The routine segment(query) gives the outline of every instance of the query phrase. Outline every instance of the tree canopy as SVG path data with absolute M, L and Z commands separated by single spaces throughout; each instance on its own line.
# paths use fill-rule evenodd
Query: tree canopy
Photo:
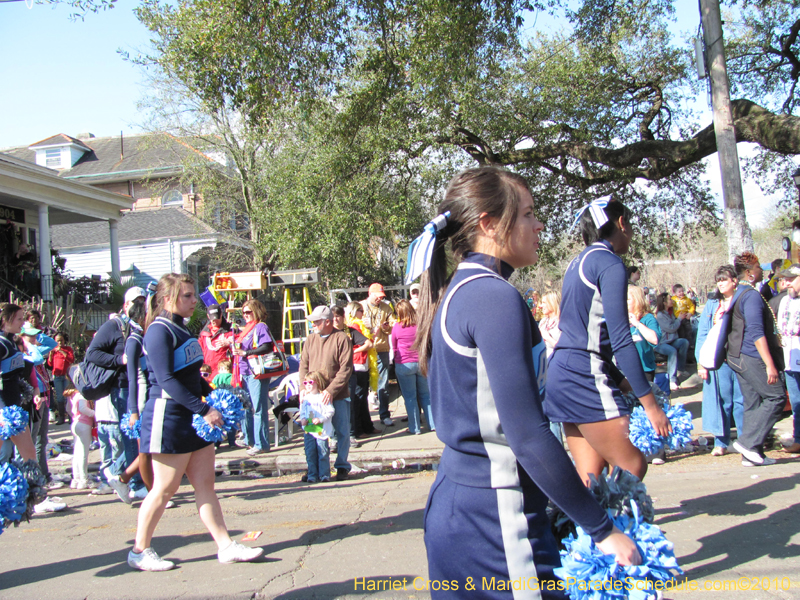
M 718 226 L 720 216 L 704 178 L 704 159 L 717 151 L 712 123 L 698 123 L 693 104 L 705 98 L 705 82 L 697 82 L 690 45 L 670 32 L 674 8 L 669 0 L 584 0 L 571 11 L 554 1 L 546 6 L 524 0 L 261 0 L 186 0 L 178 3 L 143 0 L 137 14 L 153 35 L 152 51 L 139 58 L 178 94 L 149 97 L 161 127 L 190 123 L 189 131 L 207 136 L 232 156 L 243 207 L 250 214 L 252 238 L 262 262 L 276 267 L 318 261 L 336 283 L 353 282 L 380 267 L 375 257 L 396 255 L 431 214 L 446 180 L 459 168 L 477 164 L 504 165 L 527 176 L 552 240 L 561 236 L 576 209 L 592 197 L 613 193 L 633 207 L 645 246 L 663 244 L 667 229 Z M 800 152 L 800 126 L 795 89 L 799 75 L 797 2 L 743 0 L 727 7 L 736 17 L 725 30 L 737 140 L 756 144 L 762 151 L 744 165 L 769 192 L 791 188 L 787 158 Z M 531 28 L 536 13 L 563 19 L 564 29 Z

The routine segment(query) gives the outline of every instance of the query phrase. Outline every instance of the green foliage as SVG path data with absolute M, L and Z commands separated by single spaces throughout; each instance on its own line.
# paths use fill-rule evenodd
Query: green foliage
M 221 167 L 199 159 L 187 167 L 186 178 L 202 188 L 210 222 L 246 218 L 244 236 L 254 268 L 321 267 L 327 285 L 356 285 L 375 278 L 390 282 L 408 243 L 433 213 L 447 180 L 460 168 L 477 164 L 502 164 L 527 176 L 546 228 L 542 259 L 556 263 L 572 250 L 574 236 L 565 235 L 575 210 L 592 199 L 610 193 L 632 207 L 639 236 L 632 249 L 632 258 L 681 252 L 679 231 L 696 237 L 717 230 L 722 222 L 706 182 L 704 158 L 716 151 L 713 129 L 697 120 L 690 107 L 704 89 L 696 82 L 689 47 L 668 32 L 675 8 L 669 0 L 584 0 L 577 4 L 515 0 L 265 0 L 188 0 L 178 3 L 144 0 L 137 14 L 153 34 L 153 51 L 137 60 L 148 66 L 159 83 L 148 100 L 157 117 L 155 126 L 193 139 L 205 150 L 227 156 L 230 164 Z M 733 87 L 755 102 L 791 113 L 800 62 L 794 61 L 796 1 L 784 2 L 744 2 L 734 8 L 743 18 L 726 29 Z M 783 155 L 800 151 L 800 125 L 794 120 L 767 122 L 771 114 L 744 103 L 736 121 L 740 137 L 769 148 L 745 164 L 764 188 L 790 191 Z M 573 29 L 519 34 L 525 18 L 533 8 L 566 16 Z

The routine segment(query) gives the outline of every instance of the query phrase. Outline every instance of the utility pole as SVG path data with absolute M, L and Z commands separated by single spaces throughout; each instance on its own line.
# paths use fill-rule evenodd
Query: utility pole
M 736 141 L 730 101 L 729 84 L 725 60 L 719 0 L 699 0 L 701 13 L 705 44 L 708 56 L 708 63 L 712 94 L 713 117 L 717 149 L 719 158 L 725 210 L 725 220 L 730 258 L 745 251 L 753 252 L 752 234 L 746 219 Z

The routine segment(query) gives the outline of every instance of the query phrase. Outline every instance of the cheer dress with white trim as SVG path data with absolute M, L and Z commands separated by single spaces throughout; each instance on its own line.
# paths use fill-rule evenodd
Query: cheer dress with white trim
M 211 444 L 198 436 L 192 425 L 193 414 L 205 415 L 211 407 L 200 398 L 210 392 L 210 388 L 199 374 L 203 361 L 202 350 L 197 340 L 183 325 L 183 319 L 179 316 L 164 312 L 148 326 L 144 339 L 144 347 L 148 357 L 147 363 L 149 388 L 148 397 L 142 416 L 142 428 L 140 442 L 140 452 L 176 454 L 193 452 Z
M 502 598 L 565 598 L 563 592 L 480 590 L 481 578 L 554 580 L 553 569 L 561 564 L 546 512 L 548 496 L 598 541 L 604 539 L 613 528 L 609 518 L 585 488 L 560 442 L 553 436 L 542 410 L 533 355 L 534 338 L 542 355 L 545 347 L 519 292 L 505 280 L 514 269 L 492 257 L 471 252 L 458 267 L 434 320 L 428 378 L 437 436 L 446 444 L 437 477 L 429 495 L 424 521 L 430 580 L 456 582 L 459 597 Z M 451 591 L 431 590 L 431 597 L 454 596 Z M 477 591 L 467 590 L 468 578 L 478 583 Z
M 580 423 L 598 422 L 629 415 L 630 411 L 618 386 L 626 376 L 637 398 L 651 391 L 630 332 L 627 304 L 627 277 L 624 264 L 605 239 L 586 247 L 572 262 L 566 270 L 563 284 L 559 326 L 562 332 L 548 366 L 549 387 L 545 407 L 546 414 L 553 422 Z M 616 356 L 617 366 L 613 361 Z
M 14 334 L 0 334 L 0 372 L 2 372 L 2 385 L 0 388 L 0 407 L 16 405 L 20 405 L 21 401 L 21 394 L 19 382 L 20 375 L 25 366 L 24 355 L 21 353 L 12 339 Z

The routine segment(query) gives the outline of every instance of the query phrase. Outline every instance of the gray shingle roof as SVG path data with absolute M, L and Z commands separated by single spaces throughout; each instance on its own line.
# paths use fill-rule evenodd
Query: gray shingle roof
M 168 176 L 180 173 L 187 158 L 210 161 L 210 158 L 183 140 L 167 134 L 157 134 L 120 137 L 91 138 L 78 140 L 62 133 L 27 147 L 21 147 L 4 150 L 7 154 L 26 161 L 35 162 L 35 150 L 29 149 L 38 146 L 75 142 L 89 149 L 72 168 L 59 170 L 59 176 L 66 178 L 75 178 L 81 182 L 90 184 L 102 181 L 125 180 L 139 180 L 149 176 Z
M 91 150 L 83 141 L 68 135 L 62 133 L 40 141 L 30 146 L 32 148 L 58 145 L 62 145 L 66 143 L 71 143 L 82 147 Z
M 156 210 L 126 212 L 119 221 L 118 234 L 120 243 L 192 236 L 204 237 L 217 235 L 214 229 L 193 215 L 181 208 L 163 208 Z M 110 244 L 109 227 L 107 221 L 51 226 L 51 240 L 53 248 L 58 250 Z

